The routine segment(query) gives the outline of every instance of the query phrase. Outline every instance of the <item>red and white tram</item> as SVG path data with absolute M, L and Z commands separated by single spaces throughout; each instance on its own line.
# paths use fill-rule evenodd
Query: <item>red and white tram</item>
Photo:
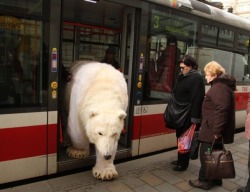
M 125 130 L 122 134 L 119 143 L 116 159 L 124 159 L 176 147 L 176 139 L 174 131 L 166 128 L 163 119 L 163 113 L 165 109 L 179 69 L 176 63 L 179 57 L 187 53 L 193 55 L 198 62 L 201 70 L 208 61 L 215 60 L 222 64 L 227 72 L 235 76 L 237 80 L 236 103 L 236 128 L 243 128 L 246 114 L 246 107 L 250 91 L 249 65 L 250 61 L 249 43 L 250 35 L 250 21 L 194 0 L 149 0 L 145 1 L 101 0 L 92 3 L 82 0 L 26 0 L 12 1 L 2 0 L 0 4 L 0 104 L 0 184 L 6 184 L 11 182 L 53 174 L 82 167 L 94 165 L 95 154 L 92 150 L 88 159 L 82 160 L 70 159 L 65 155 L 66 143 L 64 123 L 65 119 L 61 106 L 62 91 L 65 80 L 63 70 L 68 68 L 74 60 L 84 59 L 101 61 L 108 46 L 113 46 L 116 50 L 116 57 L 127 80 L 130 100 Z M 174 37 L 177 42 L 169 43 L 169 37 Z M 165 54 L 164 62 L 159 62 L 159 57 Z

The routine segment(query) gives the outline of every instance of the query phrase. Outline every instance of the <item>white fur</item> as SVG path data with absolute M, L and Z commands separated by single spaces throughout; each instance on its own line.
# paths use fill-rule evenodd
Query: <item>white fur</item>
M 67 130 L 71 140 L 72 146 L 67 149 L 67 154 L 73 158 L 84 158 L 88 156 L 89 152 L 89 142 L 95 144 L 96 152 L 96 164 L 93 169 L 93 174 L 96 178 L 104 180 L 110 180 L 116 178 L 118 174 L 113 163 L 117 149 L 119 137 L 124 125 L 124 118 L 126 117 L 126 113 L 128 102 L 127 85 L 122 73 L 117 70 L 110 65 L 96 62 L 88 62 L 78 61 L 73 64 L 70 70 L 73 78 L 67 86 L 68 102 L 69 113 Z

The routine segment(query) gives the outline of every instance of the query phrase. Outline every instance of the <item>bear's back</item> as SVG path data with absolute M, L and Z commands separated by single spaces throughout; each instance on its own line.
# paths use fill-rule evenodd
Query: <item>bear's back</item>
M 95 102 L 99 99 L 102 99 L 98 102 L 100 105 L 100 101 L 104 101 L 104 99 L 114 99 L 119 98 L 123 104 L 122 104 L 126 109 L 127 105 L 127 86 L 126 82 L 122 73 L 111 66 L 112 65 L 96 62 L 90 62 L 78 61 L 73 64 L 71 69 L 69 70 L 72 75 L 72 80 L 70 83 L 71 85 L 69 86 L 68 93 L 70 92 L 69 100 L 73 99 L 77 106 L 81 102 L 79 101 L 87 100 Z

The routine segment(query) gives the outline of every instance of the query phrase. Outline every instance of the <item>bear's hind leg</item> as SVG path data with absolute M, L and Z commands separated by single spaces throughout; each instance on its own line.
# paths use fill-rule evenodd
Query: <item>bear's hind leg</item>
M 89 149 L 77 149 L 72 146 L 70 147 L 68 147 L 66 151 L 67 155 L 71 158 L 79 159 L 83 159 L 89 156 Z

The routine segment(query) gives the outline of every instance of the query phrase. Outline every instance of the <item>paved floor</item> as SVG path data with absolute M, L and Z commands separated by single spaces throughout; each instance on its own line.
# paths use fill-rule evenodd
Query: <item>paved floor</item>
M 178 151 L 175 150 L 167 152 L 122 163 L 115 165 L 119 173 L 119 177 L 115 180 L 111 181 L 100 181 L 95 179 L 92 175 L 91 170 L 83 172 L 42 181 L 0 190 L 2 192 L 11 192 L 15 191 L 22 192 L 180 192 L 184 191 L 195 192 L 203 191 L 204 190 L 192 188 L 187 182 L 191 179 L 196 179 L 198 174 L 200 164 L 198 160 L 191 160 L 190 165 L 186 171 L 182 172 L 176 172 L 172 171 L 171 161 L 175 160 L 177 152 Z M 239 133 L 235 135 L 235 140 L 234 144 L 226 145 L 226 149 L 230 149 L 233 154 L 234 162 L 235 160 L 236 176 L 234 179 L 227 179 L 223 180 L 223 185 L 220 187 L 215 187 L 208 191 L 221 192 L 236 191 L 237 187 L 245 185 L 248 177 L 247 165 L 248 153 L 248 140 L 243 137 L 243 133 Z

